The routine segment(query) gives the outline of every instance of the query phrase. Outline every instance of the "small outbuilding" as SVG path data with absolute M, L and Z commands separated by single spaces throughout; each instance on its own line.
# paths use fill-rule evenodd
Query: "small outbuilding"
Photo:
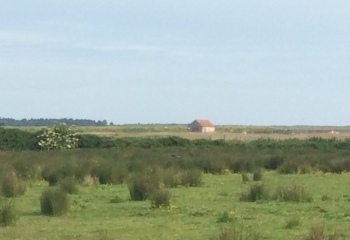
M 190 125 L 189 123 L 189 131 L 192 132 L 215 132 L 215 126 L 208 120 L 202 120 L 196 119 L 198 120 L 194 120 Z

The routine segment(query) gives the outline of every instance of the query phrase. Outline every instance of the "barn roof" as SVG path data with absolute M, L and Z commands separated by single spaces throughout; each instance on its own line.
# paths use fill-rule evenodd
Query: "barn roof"
M 214 127 L 214 125 L 208 120 L 202 120 L 204 119 L 200 120 L 202 119 L 196 119 L 195 122 L 197 122 L 203 127 Z

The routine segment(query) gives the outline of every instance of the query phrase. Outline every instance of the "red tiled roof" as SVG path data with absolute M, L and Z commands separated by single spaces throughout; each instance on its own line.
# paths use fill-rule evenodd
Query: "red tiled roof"
M 208 120 L 202 120 L 196 119 L 195 121 L 199 123 L 202 127 L 214 127 L 214 125 Z

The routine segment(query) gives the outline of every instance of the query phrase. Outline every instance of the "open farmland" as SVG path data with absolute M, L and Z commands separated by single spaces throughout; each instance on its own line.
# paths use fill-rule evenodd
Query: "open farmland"
M 213 239 L 296 239 L 346 239 L 350 234 L 348 224 L 350 213 L 350 177 L 350 150 L 346 141 L 315 139 L 311 141 L 299 140 L 291 142 L 273 141 L 243 142 L 237 145 L 202 147 L 176 147 L 146 148 L 132 147 L 113 149 L 79 149 L 67 151 L 6 151 L 0 152 L 1 185 L 2 195 L 1 201 L 6 207 L 10 203 L 18 219 L 15 223 L 0 229 L 0 239 Z M 56 190 L 64 189 L 66 212 L 55 216 L 46 216 L 40 201 L 48 189 Z M 18 187 L 24 182 L 28 184 L 26 189 L 13 199 L 5 197 L 12 182 Z M 8 218 L 1 217 L 2 224 L 6 224 Z M 314 238 L 315 233 L 322 238 Z M 72 194 L 66 194 L 73 189 Z M 238 238 L 241 233 L 244 237 Z

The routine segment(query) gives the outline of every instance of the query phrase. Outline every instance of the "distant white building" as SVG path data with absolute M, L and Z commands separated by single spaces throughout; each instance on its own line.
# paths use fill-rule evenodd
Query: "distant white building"
M 194 120 L 190 125 L 189 123 L 189 131 L 192 132 L 215 132 L 215 126 L 208 120 L 202 120 L 196 119 L 198 120 Z

